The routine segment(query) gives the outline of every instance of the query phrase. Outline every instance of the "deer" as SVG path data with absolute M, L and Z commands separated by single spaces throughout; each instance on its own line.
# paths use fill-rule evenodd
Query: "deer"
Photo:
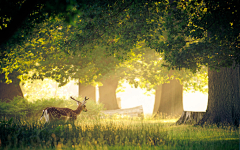
M 44 109 L 41 118 L 39 120 L 40 122 L 43 117 L 44 117 L 46 121 L 45 123 L 49 123 L 56 120 L 65 120 L 65 124 L 68 120 L 71 120 L 73 123 L 74 125 L 74 121 L 78 118 L 77 117 L 82 111 L 87 112 L 86 103 L 86 101 L 90 98 L 85 97 L 84 101 L 82 102 L 79 101 L 70 96 L 71 99 L 75 101 L 76 101 L 78 106 L 76 110 L 73 110 L 69 108 L 64 108 L 52 107 L 48 107 Z

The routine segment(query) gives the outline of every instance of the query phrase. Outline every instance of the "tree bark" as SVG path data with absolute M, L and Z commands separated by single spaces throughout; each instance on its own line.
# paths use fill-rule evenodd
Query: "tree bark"
M 104 104 L 104 108 L 106 108 L 108 110 L 119 109 L 119 107 L 117 103 L 116 92 L 116 91 L 118 84 L 118 79 L 114 78 L 113 79 L 103 80 L 102 82 L 103 86 L 99 86 L 99 102 L 103 104 Z
M 157 112 L 158 114 L 161 113 L 167 115 L 178 116 L 179 114 L 180 116 L 183 111 L 183 87 L 178 80 L 174 79 L 169 81 L 171 82 L 162 84 L 162 90 L 156 90 L 155 101 L 155 105 L 160 105 L 158 108 Z M 158 107 L 156 106 L 154 106 L 154 112 L 156 112 L 156 111 L 155 107 Z M 161 102 L 158 102 L 159 101 Z
M 79 96 L 84 97 L 86 96 L 92 100 L 96 102 L 96 87 L 95 87 L 91 85 L 84 85 L 80 83 L 79 84 Z
M 230 125 L 239 126 L 240 110 L 240 89 L 239 91 L 240 83 L 239 81 L 240 77 L 239 78 L 240 71 L 239 66 L 235 67 L 237 68 L 230 67 L 232 68 L 221 68 L 219 72 L 208 69 L 208 89 L 209 87 L 208 96 L 208 104 L 206 113 L 203 117 L 203 119 L 197 124 L 201 124 L 201 125 L 205 123 L 209 124 L 226 125 Z
M 5 83 L 5 74 L 1 74 L 0 77 L 0 100 L 3 101 L 8 102 L 14 98 L 15 97 L 19 96 L 23 97 L 23 94 L 19 84 L 21 80 L 17 79 L 12 80 L 13 82 L 9 84 Z

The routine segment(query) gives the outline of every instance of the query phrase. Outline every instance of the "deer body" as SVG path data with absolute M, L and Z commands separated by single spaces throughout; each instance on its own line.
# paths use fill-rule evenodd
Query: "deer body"
M 44 117 L 46 121 L 46 122 L 50 122 L 54 120 L 65 120 L 66 123 L 69 119 L 74 122 L 77 118 L 77 114 L 78 116 L 82 111 L 86 112 L 87 110 L 85 104 L 88 99 L 87 100 L 85 96 L 85 100 L 82 102 L 78 101 L 71 97 L 73 100 L 77 101 L 77 104 L 78 106 L 76 110 L 74 110 L 67 108 L 50 107 L 48 107 L 44 109 L 41 117 L 40 120 Z

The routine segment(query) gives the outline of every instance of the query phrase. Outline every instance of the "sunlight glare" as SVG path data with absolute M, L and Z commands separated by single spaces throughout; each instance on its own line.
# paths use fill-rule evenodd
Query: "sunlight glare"
M 184 103 L 183 102 L 183 107 L 185 111 L 190 111 L 205 112 L 207 108 L 208 96 L 207 94 L 204 94 L 200 92 L 196 91 L 197 92 L 184 93 L 183 99 Z
M 143 93 L 147 92 L 145 90 L 138 87 L 139 88 L 134 88 L 130 86 L 127 82 L 124 82 L 122 86 L 125 87 L 125 92 L 121 92 L 117 93 L 117 97 L 120 97 L 121 99 L 121 104 L 122 108 L 130 108 L 142 105 L 145 116 L 147 114 L 152 114 L 155 99 L 155 95 L 151 94 L 153 95 L 148 96 Z
M 122 86 L 123 86 L 125 91 L 123 92 L 116 93 L 117 97 L 121 97 L 121 107 L 122 109 L 126 108 L 130 108 L 142 105 L 143 107 L 144 115 L 150 115 L 152 114 L 155 101 L 155 95 L 153 94 L 147 95 L 143 93 L 147 92 L 144 89 L 131 87 L 127 82 L 124 82 Z M 183 97 L 183 109 L 186 111 L 192 111 L 205 112 L 207 107 L 208 97 L 208 95 L 197 91 L 194 93 L 188 93 L 184 92 Z M 64 87 L 68 89 L 62 90 L 64 89 L 58 89 L 58 96 L 64 96 L 69 97 L 70 95 L 73 96 L 77 96 L 78 94 L 78 85 L 74 84 L 74 82 L 71 82 Z M 99 89 L 97 85 L 96 88 L 96 100 L 98 104 L 99 94 Z M 59 92 L 63 90 L 65 92 Z M 59 95 L 61 93 L 64 95 Z M 68 93 L 68 95 L 65 94 Z

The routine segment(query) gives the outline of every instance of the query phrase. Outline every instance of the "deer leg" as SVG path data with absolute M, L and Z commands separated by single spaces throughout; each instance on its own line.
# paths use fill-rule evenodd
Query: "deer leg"
M 44 109 L 41 117 L 39 120 L 40 122 L 42 118 L 43 118 L 45 110 L 44 112 Z
M 69 117 L 66 117 L 65 122 L 66 124 L 69 119 Z
M 50 122 L 49 118 L 49 114 L 47 112 L 47 108 L 44 113 L 44 115 L 46 122 Z

